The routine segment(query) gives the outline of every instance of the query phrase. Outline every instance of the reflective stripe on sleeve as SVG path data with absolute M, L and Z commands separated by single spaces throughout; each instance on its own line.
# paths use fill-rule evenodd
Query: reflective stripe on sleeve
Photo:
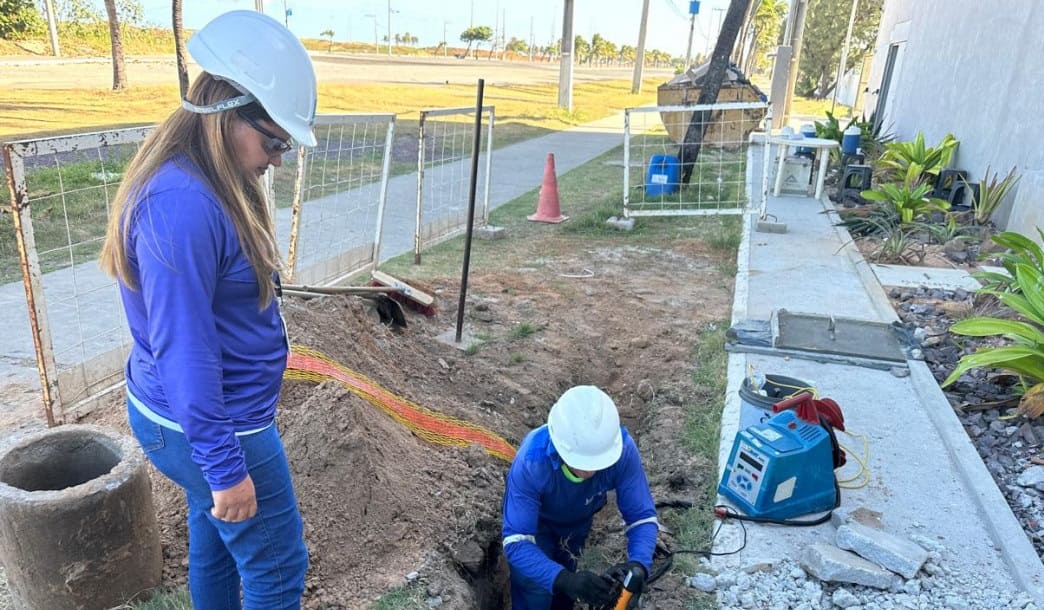
M 626 526 L 625 533 L 629 531 L 635 527 L 648 523 L 652 523 L 656 524 L 659 530 L 659 524 L 656 516 L 643 519 L 639 520 Z
M 513 543 L 522 542 L 527 541 L 531 543 L 536 544 L 535 536 L 530 535 L 516 534 L 503 538 L 502 542 L 502 546 L 505 547 Z

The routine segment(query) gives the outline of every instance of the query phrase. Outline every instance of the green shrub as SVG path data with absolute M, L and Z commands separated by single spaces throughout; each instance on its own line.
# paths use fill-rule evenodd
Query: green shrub
M 23 40 L 43 33 L 45 25 L 32 0 L 0 0 L 0 39 L 13 40 Z

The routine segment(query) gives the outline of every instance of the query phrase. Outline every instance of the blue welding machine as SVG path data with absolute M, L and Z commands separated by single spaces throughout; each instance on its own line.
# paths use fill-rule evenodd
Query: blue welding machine
M 717 491 L 750 517 L 777 520 L 783 520 L 807 514 L 831 510 L 837 506 L 837 491 L 834 470 L 834 451 L 831 433 L 823 426 L 802 421 L 793 410 L 784 410 L 766 421 L 748 427 L 738 433 Z

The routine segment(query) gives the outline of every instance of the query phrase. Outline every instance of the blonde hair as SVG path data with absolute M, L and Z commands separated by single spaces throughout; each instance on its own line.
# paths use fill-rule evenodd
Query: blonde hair
M 198 114 L 179 108 L 152 132 L 127 167 L 111 208 L 106 237 L 99 260 L 102 269 L 132 289 L 139 288 L 132 274 L 127 249 L 130 226 L 150 180 L 163 164 L 177 156 L 183 155 L 191 161 L 231 219 L 237 232 L 240 244 L 256 275 L 259 289 L 259 306 L 262 310 L 271 303 L 276 291 L 271 277 L 281 266 L 274 235 L 274 224 L 265 202 L 261 179 L 252 174 L 248 174 L 237 164 L 230 137 L 235 112 L 226 111 L 214 114 Z M 195 105 L 209 105 L 241 95 L 240 91 L 204 72 L 194 82 L 187 97 Z

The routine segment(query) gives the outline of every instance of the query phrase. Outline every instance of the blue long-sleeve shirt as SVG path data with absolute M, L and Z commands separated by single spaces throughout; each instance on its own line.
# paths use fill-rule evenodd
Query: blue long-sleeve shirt
M 546 426 L 542 426 L 529 433 L 523 441 L 509 470 L 505 494 L 502 534 L 504 551 L 512 570 L 516 570 L 550 592 L 555 579 L 564 568 L 544 554 L 536 543 L 536 536 L 551 530 L 560 536 L 571 530 L 586 531 L 595 513 L 605 505 L 607 492 L 615 489 L 617 506 L 625 522 L 629 560 L 640 562 L 648 570 L 651 566 L 658 530 L 655 506 L 635 443 L 622 426 L 623 448 L 620 459 L 612 466 L 579 483 L 568 480 L 562 470 L 562 461 L 555 449 Z
M 128 258 L 137 289 L 130 289 L 121 282 L 120 290 L 133 342 L 126 369 L 129 392 L 152 412 L 179 425 L 193 449 L 192 457 L 213 490 L 227 489 L 245 479 L 247 471 L 236 433 L 260 429 L 273 422 L 288 350 L 282 321 L 275 301 L 259 311 L 259 287 L 254 270 L 241 247 L 234 224 L 203 179 L 187 159 L 181 158 L 165 163 L 143 189 L 126 237 Z

